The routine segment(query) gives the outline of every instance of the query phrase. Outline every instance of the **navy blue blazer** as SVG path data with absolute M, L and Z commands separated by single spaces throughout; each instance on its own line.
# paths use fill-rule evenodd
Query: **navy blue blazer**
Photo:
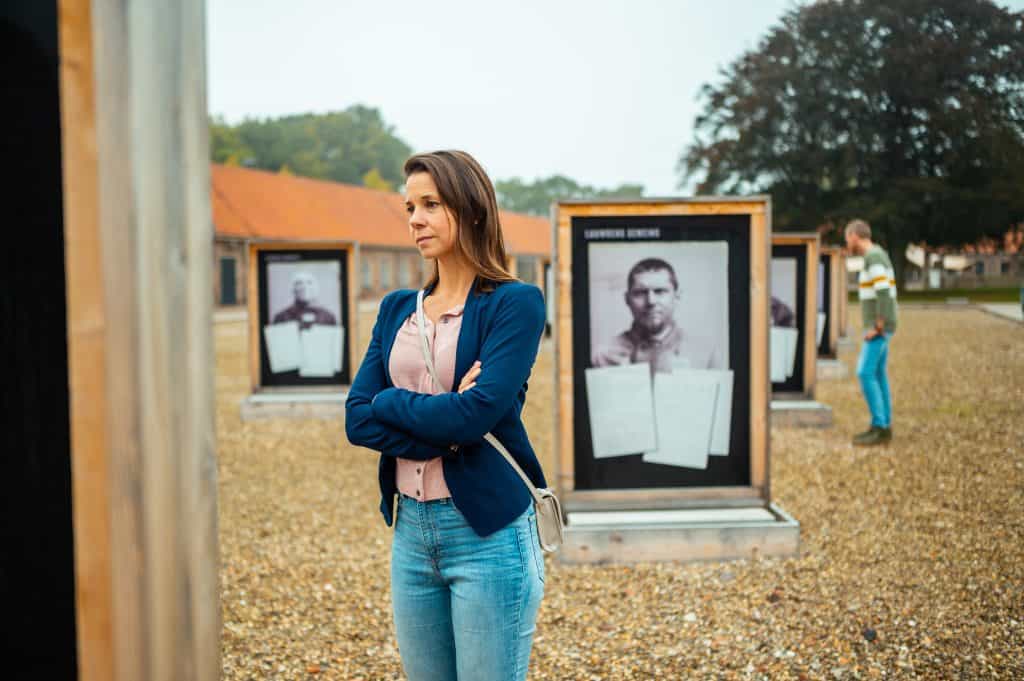
M 423 394 L 393 387 L 388 369 L 392 345 L 401 326 L 415 310 L 417 291 L 400 289 L 387 295 L 381 302 L 371 341 L 346 399 L 346 433 L 351 443 L 381 452 L 378 469 L 381 498 L 380 509 L 388 525 L 393 523 L 392 507 L 396 491 L 396 457 L 423 460 L 441 456 L 444 477 L 455 505 L 479 536 L 486 536 L 509 524 L 526 510 L 532 499 L 522 480 L 501 454 L 482 439 L 490 431 L 507 448 L 534 484 L 546 488 L 546 481 L 521 419 L 529 375 L 536 358 L 545 324 L 546 308 L 540 288 L 519 282 L 496 283 L 489 293 L 472 288 L 466 299 L 456 351 L 455 387 L 477 359 L 481 361 L 482 371 L 473 388 L 463 393 Z

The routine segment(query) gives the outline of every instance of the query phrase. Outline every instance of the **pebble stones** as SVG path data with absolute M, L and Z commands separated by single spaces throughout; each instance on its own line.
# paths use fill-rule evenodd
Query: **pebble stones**
M 802 522 L 801 556 L 788 559 L 752 559 L 724 564 L 655 564 L 564 567 L 549 557 L 529 679 L 605 681 L 665 679 L 1024 679 L 1024 383 L 1024 337 L 1019 326 L 968 309 L 964 311 L 905 310 L 889 356 L 896 417 L 894 443 L 884 448 L 854 449 L 848 439 L 868 421 L 855 377 L 819 384 L 818 399 L 834 408 L 835 426 L 825 431 L 779 430 L 772 434 L 772 488 L 775 499 Z M 377 512 L 376 454 L 347 445 L 340 421 L 239 421 L 238 404 L 247 390 L 244 324 L 216 325 L 223 677 L 226 681 L 327 679 L 373 681 L 404 678 L 392 629 L 388 578 L 390 533 Z M 551 454 L 552 347 L 546 340 L 532 378 L 526 411 L 527 427 L 539 452 Z M 364 315 L 362 349 L 374 320 Z M 852 366 L 857 357 L 847 351 L 841 359 Z

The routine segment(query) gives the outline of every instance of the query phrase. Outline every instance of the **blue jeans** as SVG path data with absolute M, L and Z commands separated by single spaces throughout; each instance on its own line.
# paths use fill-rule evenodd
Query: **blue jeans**
M 871 415 L 871 425 L 886 428 L 891 426 L 892 413 L 891 396 L 886 367 L 891 333 L 885 333 L 868 340 L 863 341 L 857 367 L 857 375 Z
M 477 535 L 449 498 L 424 502 L 400 495 L 393 539 L 391 569 L 393 614 L 402 664 L 409 681 L 522 681 L 526 679 L 536 617 L 544 590 L 544 562 L 536 532 L 533 505 L 512 523 L 485 538 Z

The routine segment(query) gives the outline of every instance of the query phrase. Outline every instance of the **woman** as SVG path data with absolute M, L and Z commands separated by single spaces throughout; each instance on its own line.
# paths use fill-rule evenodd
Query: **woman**
M 412 156 L 405 165 L 409 234 L 423 257 L 434 260 L 434 274 L 424 290 L 424 328 L 441 387 L 434 385 L 425 362 L 416 315 L 417 291 L 398 290 L 382 300 L 370 343 L 346 402 L 346 433 L 352 443 L 379 451 L 380 510 L 391 526 L 393 499 L 398 495 L 391 563 L 393 614 L 402 664 L 410 681 L 518 681 L 526 678 L 536 614 L 543 594 L 544 564 L 537 536 L 532 497 L 510 464 L 482 438 L 489 431 L 504 445 L 538 488 L 547 485 L 520 417 L 545 321 L 545 305 L 539 288 L 518 282 L 508 271 L 494 188 L 483 169 L 470 155 L 459 151 L 442 151 Z

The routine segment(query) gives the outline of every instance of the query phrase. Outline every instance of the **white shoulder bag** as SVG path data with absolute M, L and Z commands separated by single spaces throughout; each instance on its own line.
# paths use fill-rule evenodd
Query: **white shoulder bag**
M 493 434 L 487 433 L 483 438 L 500 453 L 518 474 L 525 484 L 534 500 L 537 531 L 541 548 L 547 552 L 557 551 L 563 541 L 563 517 L 559 501 L 552 490 L 547 488 L 537 488 L 517 463 L 509 452 Z M 437 388 L 444 389 L 437 375 L 426 334 L 423 306 L 424 293 L 422 289 L 418 292 L 416 314 L 422 352 L 429 373 Z

